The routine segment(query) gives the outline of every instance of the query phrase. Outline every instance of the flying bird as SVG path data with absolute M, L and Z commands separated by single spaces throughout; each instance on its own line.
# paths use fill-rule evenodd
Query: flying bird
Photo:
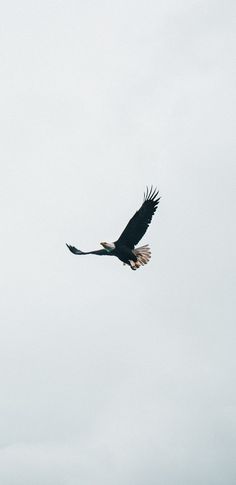
M 135 247 L 147 231 L 158 205 L 160 198 L 158 196 L 159 192 L 151 186 L 150 190 L 147 188 L 144 194 L 144 199 L 140 208 L 130 220 L 117 241 L 109 243 L 105 242 L 100 243 L 103 247 L 103 249 L 87 252 L 82 251 L 73 246 L 67 244 L 67 246 L 72 253 L 76 255 L 83 255 L 92 254 L 102 256 L 115 256 L 122 261 L 124 265 L 128 265 L 132 270 L 136 270 L 141 266 L 147 264 L 151 257 L 151 252 L 148 244 L 139 247 Z

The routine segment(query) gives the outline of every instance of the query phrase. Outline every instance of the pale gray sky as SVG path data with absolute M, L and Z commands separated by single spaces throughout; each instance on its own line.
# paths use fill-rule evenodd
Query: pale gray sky
M 235 299 L 235 182 L 235 78 L 233 69 L 235 1 L 178 1 L 48 1 L 6 1 L 0 12 L 1 42 L 1 220 L 1 286 L 2 292 L 0 354 L 0 483 L 6 485 L 200 485 L 232 485 L 236 483 Z M 158 186 L 162 197 L 159 208 L 143 241 L 152 247 L 152 260 L 146 267 L 134 272 L 114 258 L 76 257 L 66 249 L 65 241 L 86 250 L 97 249 L 101 240 L 115 240 L 141 203 L 146 184 Z

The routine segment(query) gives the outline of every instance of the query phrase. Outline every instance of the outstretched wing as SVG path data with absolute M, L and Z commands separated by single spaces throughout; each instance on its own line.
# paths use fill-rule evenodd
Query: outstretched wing
M 121 245 L 126 245 L 132 249 L 139 241 L 143 236 L 148 228 L 154 214 L 157 208 L 160 198 L 157 197 L 159 192 L 152 187 L 149 191 L 148 188 L 144 194 L 144 201 L 141 207 L 134 215 L 130 220 L 119 238 L 116 242 L 116 244 Z
M 73 246 L 66 244 L 66 245 L 71 252 L 76 255 L 85 255 L 89 254 L 102 255 L 108 255 L 111 253 L 109 253 L 104 249 L 88 252 L 84 252 L 80 250 Z

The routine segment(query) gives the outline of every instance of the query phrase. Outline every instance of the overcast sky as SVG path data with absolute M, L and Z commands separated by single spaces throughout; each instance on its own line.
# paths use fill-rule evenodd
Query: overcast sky
M 192 0 L 44 1 L 10 1 L 2 3 L 0 15 L 1 37 L 0 93 L 1 109 L 1 290 L 0 381 L 0 483 L 6 485 L 231 485 L 236 484 L 235 295 L 235 185 L 235 77 L 233 71 L 235 1 Z M 66 242 L 85 250 L 98 249 L 100 241 L 112 241 L 117 238 L 132 215 L 141 206 L 145 185 L 158 186 L 162 198 L 152 223 L 142 242 L 151 244 L 152 258 L 148 265 L 134 272 L 115 258 L 76 257 L 66 249 Z

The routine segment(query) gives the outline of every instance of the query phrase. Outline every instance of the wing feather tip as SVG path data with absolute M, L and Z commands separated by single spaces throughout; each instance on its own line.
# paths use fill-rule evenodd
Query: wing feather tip
M 160 196 L 157 200 L 158 193 L 159 195 L 159 189 L 158 191 L 156 186 L 155 189 L 152 184 L 150 190 L 147 185 L 146 188 L 146 190 L 144 194 L 144 201 L 148 201 L 149 200 L 155 203 L 155 204 L 159 202 L 160 198 Z

